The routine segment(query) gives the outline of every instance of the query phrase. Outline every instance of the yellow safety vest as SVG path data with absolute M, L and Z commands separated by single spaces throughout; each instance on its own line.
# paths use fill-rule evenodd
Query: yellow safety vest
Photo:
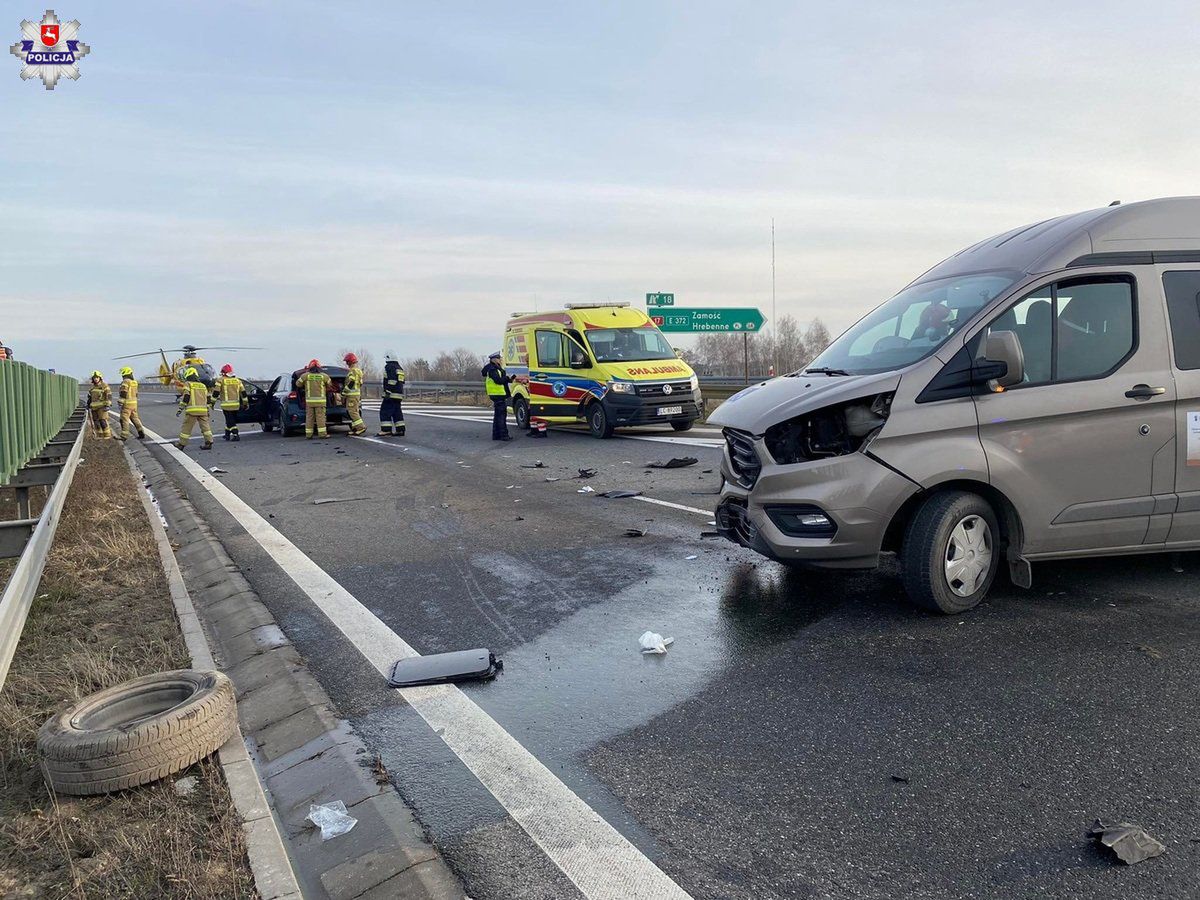
M 349 369 L 344 382 L 343 394 L 348 397 L 361 396 L 361 388 L 364 378 L 363 370 L 359 366 L 354 366 Z
M 505 384 L 498 384 L 489 376 L 485 378 L 485 386 L 486 392 L 489 397 L 502 397 L 506 396 Z M 505 378 L 506 374 L 503 368 L 499 368 L 500 378 Z
M 223 376 L 217 380 L 217 388 L 220 395 L 220 406 L 223 411 L 235 411 L 241 409 L 241 395 L 243 391 L 243 383 L 235 376 Z
M 321 406 L 326 405 L 326 392 L 332 382 L 329 376 L 322 372 L 306 372 L 300 379 L 302 387 L 305 393 L 305 400 L 308 405 Z
M 185 411 L 188 415 L 204 415 L 208 413 L 210 404 L 209 390 L 203 382 L 197 381 L 191 381 L 184 384 L 184 392 L 180 405 L 184 406 L 186 402 Z
M 109 387 L 106 383 L 102 382 L 98 385 L 94 385 L 88 391 L 89 402 L 90 409 L 107 409 L 111 404 L 111 391 Z
M 138 382 L 132 378 L 124 378 L 121 384 L 119 399 L 120 405 L 125 408 L 135 409 L 138 405 Z

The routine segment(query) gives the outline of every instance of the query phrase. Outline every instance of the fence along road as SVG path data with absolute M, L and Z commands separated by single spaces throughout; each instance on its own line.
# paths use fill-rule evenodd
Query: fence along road
M 38 585 L 80 455 L 85 431 L 84 412 L 78 409 L 78 383 L 72 378 L 33 368 L 28 364 L 0 359 L 0 484 L 16 491 L 18 520 L 0 522 L 0 558 L 19 558 L 0 599 L 0 690 L 4 683 Z M 29 488 L 40 485 L 53 486 L 39 517 L 30 517 Z

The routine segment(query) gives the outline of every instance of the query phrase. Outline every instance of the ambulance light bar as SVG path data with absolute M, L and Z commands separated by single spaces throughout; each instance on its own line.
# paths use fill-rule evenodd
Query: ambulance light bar
M 580 303 L 569 303 L 565 304 L 565 308 L 570 310 L 579 309 L 605 308 L 612 307 L 630 307 L 630 301 L 614 301 L 612 302 Z

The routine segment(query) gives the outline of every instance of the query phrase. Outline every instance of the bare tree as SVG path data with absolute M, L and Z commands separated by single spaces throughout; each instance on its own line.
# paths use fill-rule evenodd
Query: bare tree
M 406 380 L 417 381 L 425 381 L 430 380 L 432 367 L 428 360 L 422 357 L 408 359 L 402 363 L 406 376 Z
M 805 357 L 801 364 L 806 364 L 816 357 L 828 347 L 832 339 L 828 329 L 820 318 L 814 318 L 805 331 L 803 341 L 804 345 Z

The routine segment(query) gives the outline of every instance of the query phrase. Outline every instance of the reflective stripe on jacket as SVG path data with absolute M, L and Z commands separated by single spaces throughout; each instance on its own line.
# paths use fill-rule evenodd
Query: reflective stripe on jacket
M 405 375 L 402 369 L 397 368 L 391 375 L 385 378 L 384 383 L 384 397 L 390 399 L 401 399 L 404 397 L 405 381 Z
M 326 406 L 326 393 L 332 386 L 332 379 L 323 372 L 306 372 L 299 378 L 300 386 L 304 391 L 306 404 Z
M 184 383 L 180 405 L 188 415 L 204 415 L 208 413 L 211 401 L 208 387 L 201 381 L 190 381 Z
M 98 385 L 93 385 L 88 391 L 89 408 L 94 409 L 107 409 L 111 404 L 112 395 L 109 387 L 106 383 L 102 382 Z
M 364 380 L 364 374 L 361 368 L 357 366 L 349 367 L 347 375 L 344 381 L 344 388 L 342 392 L 346 397 L 360 396 L 361 392 L 361 387 Z
M 122 382 L 119 391 L 119 401 L 121 406 L 127 408 L 136 408 L 138 404 L 138 383 L 135 379 L 129 378 L 125 378 Z
M 244 390 L 243 383 L 235 376 L 223 376 L 217 379 L 215 391 L 220 396 L 220 408 L 225 411 L 235 411 L 241 408 Z

